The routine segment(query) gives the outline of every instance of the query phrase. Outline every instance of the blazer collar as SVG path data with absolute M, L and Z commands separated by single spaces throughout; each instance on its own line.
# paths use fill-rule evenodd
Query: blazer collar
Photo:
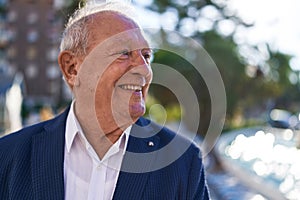
M 114 195 L 114 199 L 142 199 L 142 195 L 146 185 L 149 175 L 152 170 L 152 165 L 156 157 L 156 153 L 159 146 L 159 138 L 156 134 L 158 130 L 152 126 L 150 121 L 140 118 L 137 123 L 133 125 L 129 138 L 127 150 L 124 157 L 122 164 L 121 170 L 116 187 Z
M 35 200 L 36 199 L 64 199 L 64 180 L 63 169 L 64 157 L 65 135 L 65 124 L 67 116 L 69 109 L 66 109 L 62 114 L 50 121 L 44 126 L 44 130 L 39 134 L 34 135 L 32 139 L 32 156 L 31 160 L 32 166 L 32 172 L 33 192 L 36 196 Z

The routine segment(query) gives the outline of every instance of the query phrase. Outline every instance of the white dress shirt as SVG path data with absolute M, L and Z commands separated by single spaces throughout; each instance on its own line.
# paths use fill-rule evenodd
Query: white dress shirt
M 86 138 L 74 113 L 74 103 L 73 101 L 66 121 L 65 148 L 64 171 L 65 197 L 66 200 L 108 200 L 112 199 L 118 178 L 122 161 L 125 153 L 131 128 L 131 126 L 127 128 L 115 144 L 113 144 L 101 160 L 99 158 L 93 148 L 89 143 Z

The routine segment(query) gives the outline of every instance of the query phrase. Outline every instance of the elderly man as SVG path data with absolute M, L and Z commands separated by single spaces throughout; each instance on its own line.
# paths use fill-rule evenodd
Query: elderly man
M 196 146 L 167 129 L 159 126 L 141 117 L 145 112 L 145 100 L 152 77 L 152 72 L 150 66 L 151 50 L 140 28 L 131 15 L 132 11 L 130 7 L 116 3 L 89 4 L 77 11 L 69 21 L 64 32 L 61 44 L 61 50 L 58 60 L 63 76 L 74 95 L 74 99 L 70 107 L 62 114 L 51 120 L 31 126 L 5 137 L 0 140 L 0 199 L 119 199 L 196 199 L 209 199 L 200 152 Z

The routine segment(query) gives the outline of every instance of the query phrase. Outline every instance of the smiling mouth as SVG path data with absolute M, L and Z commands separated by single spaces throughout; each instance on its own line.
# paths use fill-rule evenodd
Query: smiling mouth
M 131 85 L 127 84 L 129 85 L 120 85 L 119 87 L 125 90 L 133 91 L 138 92 L 142 91 L 142 89 L 143 87 L 139 85 Z

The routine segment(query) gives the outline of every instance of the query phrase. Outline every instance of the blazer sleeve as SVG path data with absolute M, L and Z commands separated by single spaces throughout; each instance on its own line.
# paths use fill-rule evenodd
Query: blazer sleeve
M 202 160 L 202 156 L 200 151 L 197 147 L 197 153 L 194 153 L 189 174 L 188 191 L 187 195 L 188 195 L 187 199 L 200 200 L 209 200 L 210 198 L 208 189 L 205 176 L 205 171 L 204 166 Z
M 5 170 L 3 166 L 1 163 L 2 167 L 0 167 L 0 199 L 8 199 L 8 189 L 7 185 L 8 186 L 7 182 L 6 169 Z M 2 157 L 0 157 L 0 158 L 2 161 Z

